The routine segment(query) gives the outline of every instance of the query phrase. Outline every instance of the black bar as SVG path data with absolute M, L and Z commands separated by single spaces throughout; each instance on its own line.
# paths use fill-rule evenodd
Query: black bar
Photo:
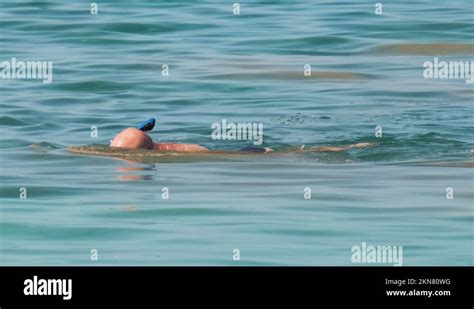
M 472 267 L 0 267 L 1 288 L 0 293 L 0 308 L 9 309 L 14 304 L 45 304 L 65 306 L 84 304 L 212 304 L 234 303 L 239 304 L 260 303 L 271 304 L 395 304 L 442 305 L 453 304 L 462 305 L 466 308 L 473 308 L 472 283 L 473 274 Z M 39 279 L 72 279 L 72 296 L 70 300 L 64 300 L 62 295 L 52 295 L 40 296 L 24 295 L 25 281 L 35 276 Z M 450 296 L 386 296 L 386 290 L 449 291 Z M 386 279 L 401 280 L 416 279 L 417 284 L 409 285 L 407 280 L 404 285 L 386 284 Z

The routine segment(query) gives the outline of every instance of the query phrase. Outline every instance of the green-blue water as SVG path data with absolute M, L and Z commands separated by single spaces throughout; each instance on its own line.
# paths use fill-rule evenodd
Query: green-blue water
M 0 264 L 52 265 L 351 265 L 351 247 L 365 242 L 374 245 L 403 245 L 403 265 L 473 265 L 474 133 L 473 126 L 473 85 L 460 80 L 423 79 L 423 63 L 437 57 L 443 60 L 474 61 L 474 1 L 411 1 L 383 2 L 383 15 L 376 15 L 373 1 L 240 1 L 241 15 L 233 15 L 233 1 L 99 1 L 99 15 L 90 15 L 90 1 L 0 1 L 0 60 L 54 61 L 53 83 L 44 85 L 41 80 L 0 80 L 1 127 Z M 342 145 L 359 142 L 377 143 L 376 147 L 339 153 L 322 152 L 308 156 L 289 155 L 248 157 L 222 162 L 142 163 L 104 157 L 70 154 L 65 149 L 71 145 L 106 144 L 122 129 L 154 116 L 160 121 L 150 136 L 156 141 L 199 143 L 211 149 L 235 149 L 250 143 L 211 140 L 211 124 L 225 119 L 235 122 L 258 122 L 264 125 L 264 145 L 277 149 L 298 145 Z M 383 127 L 383 137 L 375 138 L 375 126 Z M 304 76 L 305 64 L 311 64 L 312 77 Z M 98 261 L 91 261 L 91 249 L 98 249 Z M 454 199 L 446 199 L 447 187 L 454 189 Z M 304 199 L 304 188 L 312 188 L 311 199 Z M 91 126 L 98 126 L 98 138 L 91 137 Z M 162 199 L 162 187 L 169 188 L 169 199 Z M 163 63 L 169 65 L 169 76 L 162 76 Z M 240 249 L 240 261 L 233 261 L 234 249 Z M 25 187 L 27 199 L 19 198 Z

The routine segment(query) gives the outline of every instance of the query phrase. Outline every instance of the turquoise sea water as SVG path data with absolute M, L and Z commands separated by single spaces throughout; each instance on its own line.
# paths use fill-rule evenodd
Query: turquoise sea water
M 233 1 L 99 1 L 99 15 L 90 15 L 90 1 L 0 1 L 0 60 L 54 61 L 53 83 L 44 85 L 41 80 L 0 79 L 1 128 L 0 263 L 6 265 L 351 265 L 351 247 L 365 242 L 370 245 L 403 245 L 403 265 L 473 265 L 474 148 L 473 85 L 459 79 L 423 79 L 423 62 L 432 60 L 474 61 L 474 1 L 411 1 L 383 2 L 383 15 L 377 15 L 372 1 L 240 1 L 240 15 L 233 15 Z M 225 161 L 155 162 L 126 161 L 114 158 L 71 154 L 66 150 L 70 145 L 107 144 L 119 131 L 151 117 L 158 118 L 157 128 L 149 135 L 156 141 L 199 143 L 211 149 L 234 149 L 252 144 L 247 141 L 219 141 L 211 139 L 211 123 L 223 121 L 264 123 L 264 145 L 277 149 L 298 145 L 321 146 L 371 142 L 375 147 L 339 153 L 322 152 L 310 155 L 250 156 Z M 375 138 L 375 126 L 383 127 L 383 137 Z M 446 188 L 453 188 L 454 199 L 446 199 Z M 312 77 L 303 75 L 306 64 L 311 65 Z M 90 260 L 92 249 L 98 249 L 98 261 Z M 240 261 L 233 261 L 234 249 L 240 249 Z M 91 126 L 98 127 L 98 138 L 91 137 Z M 169 199 L 162 199 L 162 188 L 169 188 Z M 162 76 L 163 64 L 169 65 L 169 76 Z M 305 188 L 311 188 L 311 199 L 304 199 Z M 23 188 L 27 190 L 27 199 L 19 198 Z

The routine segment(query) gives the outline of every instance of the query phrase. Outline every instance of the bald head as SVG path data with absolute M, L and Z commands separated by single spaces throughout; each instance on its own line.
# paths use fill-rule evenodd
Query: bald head
M 140 130 L 133 128 L 127 128 L 117 135 L 113 140 L 110 146 L 113 147 L 127 148 L 136 149 L 153 149 L 153 142 L 151 138 L 147 134 Z

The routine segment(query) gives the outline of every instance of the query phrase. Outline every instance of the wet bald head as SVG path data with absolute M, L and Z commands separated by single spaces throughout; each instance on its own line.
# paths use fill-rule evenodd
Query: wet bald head
M 113 147 L 127 148 L 136 149 L 153 149 L 153 142 L 151 138 L 144 132 L 140 130 L 133 128 L 127 128 L 117 135 L 113 140 L 110 146 Z

